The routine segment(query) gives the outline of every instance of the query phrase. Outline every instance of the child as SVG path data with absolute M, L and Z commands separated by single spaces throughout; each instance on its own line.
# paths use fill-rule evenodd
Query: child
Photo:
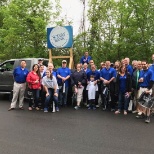
M 93 75 L 91 75 L 90 78 L 90 80 L 87 87 L 88 93 L 89 106 L 88 109 L 90 110 L 91 109 L 95 110 L 96 109 L 95 104 L 95 100 L 96 88 L 96 84 L 94 80 L 95 80 Z

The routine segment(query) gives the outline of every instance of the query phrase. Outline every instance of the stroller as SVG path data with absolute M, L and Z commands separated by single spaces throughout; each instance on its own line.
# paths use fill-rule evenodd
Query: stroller
M 148 109 L 152 110 L 152 109 L 154 105 L 154 97 L 153 97 L 149 94 L 145 94 L 147 93 L 143 92 L 138 99 L 138 104 L 142 107 L 146 109 Z

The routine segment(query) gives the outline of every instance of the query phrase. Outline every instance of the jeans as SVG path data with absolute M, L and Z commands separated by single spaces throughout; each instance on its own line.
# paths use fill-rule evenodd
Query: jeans
M 64 93 L 61 91 L 59 91 L 59 96 L 60 104 L 63 105 L 67 105 L 67 97 L 68 91 L 68 87 L 65 87 L 65 93 Z
M 38 89 L 31 89 L 33 95 L 34 103 L 35 107 L 38 107 L 39 98 L 40 92 L 40 90 Z M 32 103 L 33 103 L 31 98 L 29 101 L 29 107 L 32 107 Z
M 118 110 L 122 110 L 123 104 L 124 101 L 124 110 L 127 111 L 128 110 L 129 100 L 130 102 L 130 97 L 126 97 L 125 94 L 125 92 L 120 92 L 119 95 L 118 106 Z
M 58 107 L 58 97 L 56 96 L 54 96 L 54 89 L 50 88 L 48 88 L 49 95 L 46 97 L 45 101 L 44 108 L 48 108 L 50 101 L 54 101 L 55 103 L 55 107 Z

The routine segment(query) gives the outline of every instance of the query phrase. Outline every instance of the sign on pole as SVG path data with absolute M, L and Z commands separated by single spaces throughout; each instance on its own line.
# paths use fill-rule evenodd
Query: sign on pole
M 47 46 L 49 49 L 56 48 L 71 48 L 73 43 L 73 30 L 72 26 L 56 26 L 58 27 L 47 28 Z

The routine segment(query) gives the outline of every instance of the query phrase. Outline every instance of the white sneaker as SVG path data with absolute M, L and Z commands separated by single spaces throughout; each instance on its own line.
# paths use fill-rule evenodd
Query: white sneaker
M 99 108 L 99 105 L 96 105 L 96 108 Z
M 88 103 L 86 107 L 89 107 L 90 105 Z
M 138 115 L 142 115 L 142 112 L 138 112 Z
M 134 113 L 132 114 L 137 113 L 139 112 L 136 110 L 131 112 Z

